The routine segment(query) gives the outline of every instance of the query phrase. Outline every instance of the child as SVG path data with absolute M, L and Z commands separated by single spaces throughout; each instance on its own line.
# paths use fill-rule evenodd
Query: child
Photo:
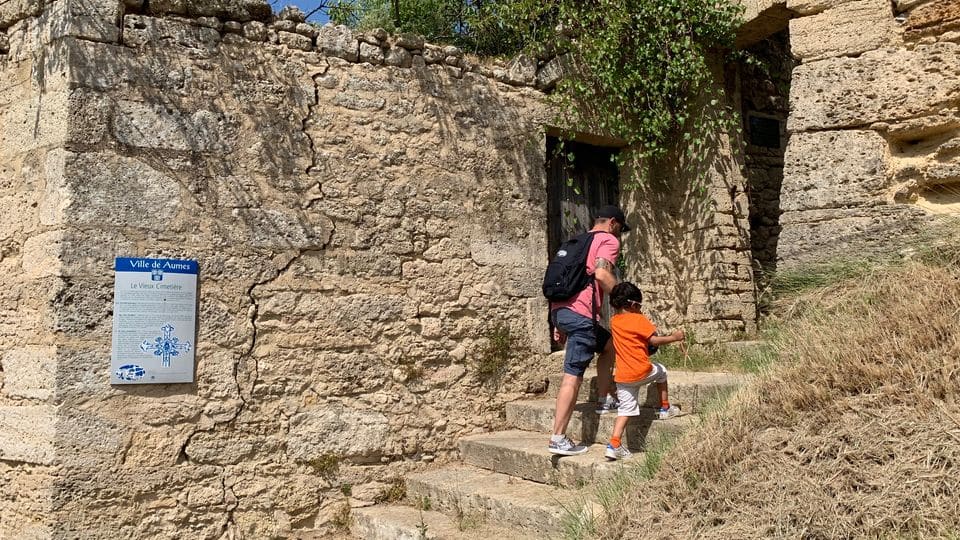
M 620 405 L 612 436 L 606 449 L 605 456 L 613 460 L 631 457 L 631 453 L 620 441 L 629 418 L 640 414 L 639 390 L 652 382 L 656 382 L 660 397 L 661 407 L 656 414 L 659 419 L 666 419 L 680 414 L 680 408 L 669 405 L 666 371 L 662 364 L 649 362 L 648 345 L 658 346 L 683 340 L 686 334 L 680 329 L 667 336 L 655 336 L 656 327 L 641 312 L 642 293 L 633 283 L 624 282 L 615 286 L 611 292 L 610 305 L 617 310 L 610 322 L 611 333 L 616 353 L 614 378 Z

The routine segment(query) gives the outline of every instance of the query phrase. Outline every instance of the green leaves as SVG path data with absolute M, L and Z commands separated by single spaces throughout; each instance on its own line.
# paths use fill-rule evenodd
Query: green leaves
M 732 3 L 703 0 L 511 0 L 497 3 L 509 6 L 506 11 L 520 15 L 512 22 L 525 43 L 539 43 L 548 50 L 572 53 L 579 75 L 576 79 L 560 84 L 553 96 L 563 118 L 571 119 L 573 125 L 585 122 L 638 148 L 641 155 L 647 158 L 661 158 L 679 142 L 687 147 L 686 155 L 695 155 L 707 145 L 707 134 L 730 130 L 738 124 L 736 118 L 724 109 L 719 99 L 703 97 L 713 79 L 707 55 L 709 51 L 731 51 L 742 8 Z M 581 114 L 583 105 L 588 106 L 587 119 Z M 551 31 L 558 27 L 565 29 L 561 34 Z
M 336 0 L 328 3 L 325 9 L 331 21 L 364 30 L 380 27 L 390 32 L 411 32 L 422 35 L 430 42 L 455 44 L 466 51 L 484 55 L 513 55 L 529 42 L 517 29 L 526 28 L 533 22 L 529 17 L 536 17 L 535 13 L 520 14 L 519 9 L 522 3 L 491 0 Z M 540 30 L 537 35 L 546 35 Z
M 742 54 L 731 52 L 743 7 L 737 2 L 722 0 L 338 0 L 330 12 L 333 19 L 362 28 L 381 26 L 392 31 L 411 31 L 425 35 L 429 41 L 453 43 L 468 51 L 483 54 L 512 54 L 523 48 L 538 59 L 567 54 L 578 76 L 561 80 L 551 96 L 563 122 L 557 127 L 593 131 L 625 140 L 644 159 L 661 159 L 673 148 L 688 156 L 702 155 L 710 134 L 728 132 L 739 126 L 736 117 L 727 110 L 722 100 L 709 95 L 714 78 L 708 56 L 722 51 L 743 61 Z

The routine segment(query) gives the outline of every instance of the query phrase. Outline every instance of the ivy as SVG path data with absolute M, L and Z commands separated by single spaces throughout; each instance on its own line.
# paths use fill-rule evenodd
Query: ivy
M 568 74 L 551 95 L 559 113 L 558 126 L 573 131 L 587 130 L 621 139 L 634 150 L 629 156 L 648 162 L 666 158 L 676 148 L 684 152 L 688 161 L 706 160 L 717 134 L 740 128 L 733 110 L 708 94 L 716 78 L 711 71 L 711 59 L 733 54 L 734 40 L 743 12 L 742 3 L 731 0 L 320 0 L 321 9 L 326 9 L 332 20 L 360 28 L 382 27 L 394 32 L 411 31 L 425 35 L 431 41 L 453 43 L 481 55 L 511 55 L 522 48 L 541 59 L 556 57 L 564 59 Z M 646 169 L 638 166 L 637 171 L 642 175 Z
M 623 140 L 638 152 L 634 156 L 644 160 L 663 159 L 671 149 L 679 147 L 694 160 L 708 152 L 712 135 L 738 128 L 739 124 L 733 109 L 706 94 L 715 77 L 711 69 L 710 58 L 732 54 L 735 35 L 741 22 L 742 8 L 738 3 L 720 0 L 512 0 L 497 3 L 502 20 L 521 35 L 529 50 L 542 57 L 557 55 L 566 59 L 573 75 L 562 79 L 552 96 L 566 127 L 572 130 L 585 125 Z

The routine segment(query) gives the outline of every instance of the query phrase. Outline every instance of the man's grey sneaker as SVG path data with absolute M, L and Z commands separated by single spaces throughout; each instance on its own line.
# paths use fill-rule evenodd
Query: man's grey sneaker
M 658 419 L 665 420 L 669 418 L 678 416 L 682 415 L 681 409 L 675 405 L 671 405 L 670 407 L 666 408 L 660 408 L 658 411 Z
M 596 407 L 596 414 L 617 413 L 619 406 L 619 401 L 614 398 L 608 396 L 604 401 L 597 402 Z
M 622 445 L 616 448 L 609 444 L 608 444 L 605 451 L 605 457 L 612 460 L 624 459 L 628 459 L 632 457 L 632 453 L 627 449 L 625 445 L 621 444 Z
M 548 446 L 548 451 L 554 454 L 570 456 L 586 453 L 589 449 L 585 446 L 579 446 L 574 444 L 568 437 L 564 436 L 560 441 L 555 441 L 551 440 Z

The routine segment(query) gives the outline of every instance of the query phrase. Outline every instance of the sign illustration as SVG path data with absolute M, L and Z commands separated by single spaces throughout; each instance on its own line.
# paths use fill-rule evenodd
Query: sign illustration
M 136 384 L 193 382 L 196 326 L 198 262 L 190 260 L 132 258 L 115 258 L 114 315 L 111 372 L 111 384 Z

